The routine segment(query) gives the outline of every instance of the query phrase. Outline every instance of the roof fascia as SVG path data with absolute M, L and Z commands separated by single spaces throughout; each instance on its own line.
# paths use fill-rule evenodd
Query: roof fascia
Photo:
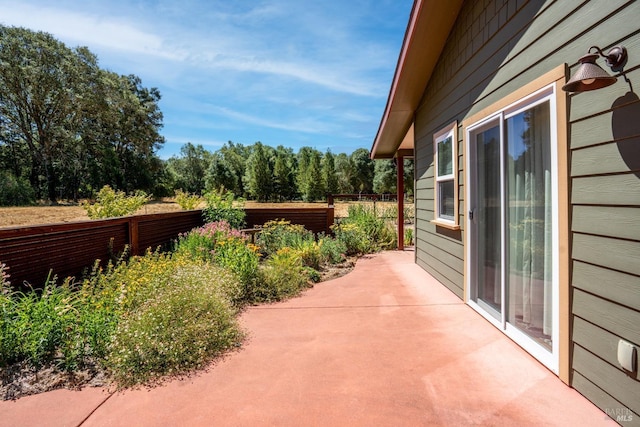
M 457 17 L 464 0 L 415 0 L 413 6 L 385 109 L 370 154 L 372 159 L 393 157 L 413 122 L 414 114 Z

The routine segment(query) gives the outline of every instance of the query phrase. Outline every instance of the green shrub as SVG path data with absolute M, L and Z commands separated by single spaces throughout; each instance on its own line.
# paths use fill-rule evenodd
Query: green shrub
M 35 193 L 27 180 L 20 177 L 16 177 L 8 171 L 0 171 L 0 206 L 21 206 L 34 204 L 35 199 Z
M 347 248 L 347 254 L 351 255 L 375 252 L 382 249 L 386 249 L 394 246 L 396 242 L 396 232 L 385 222 L 384 218 L 379 217 L 374 209 L 360 205 L 350 205 L 348 211 L 349 215 L 332 228 L 337 239 L 343 242 Z
M 242 334 L 235 320 L 235 311 L 230 302 L 226 290 L 230 286 L 238 289 L 239 284 L 230 273 L 208 264 L 188 265 L 172 272 L 170 281 L 176 286 L 161 286 L 155 290 L 153 297 L 123 318 L 118 325 L 107 362 L 111 374 L 121 387 L 147 382 L 167 374 L 182 373 L 201 366 L 216 355 L 239 344 Z
M 78 335 L 80 330 L 77 314 L 77 299 L 75 294 L 71 289 L 70 278 L 61 285 L 57 285 L 55 277 L 47 281 L 41 293 L 33 291 L 14 294 L 14 313 L 12 317 L 10 326 L 17 339 L 17 346 L 12 353 L 21 360 L 25 360 L 36 369 L 48 363 L 53 362 L 59 352 L 62 357 L 55 360 L 64 370 L 73 370 L 81 364 L 84 357 L 84 349 L 78 345 Z
M 286 220 L 273 220 L 264 224 L 258 235 L 257 242 L 265 256 L 268 256 L 275 253 L 279 250 L 287 247 L 296 249 L 302 247 L 305 243 L 314 241 L 313 233 L 305 229 L 303 225 L 293 224 Z
M 104 355 L 104 350 L 109 341 L 115 314 L 113 310 L 106 309 L 102 299 L 85 284 L 77 290 L 70 277 L 61 284 L 56 283 L 56 279 L 47 280 L 42 291 L 31 290 L 26 293 L 11 290 L 4 275 L 0 297 L 0 367 L 24 360 L 37 369 L 52 363 L 69 372 L 86 364 L 90 358 L 98 358 Z
M 82 205 L 86 211 L 89 218 L 94 219 L 117 217 L 129 215 L 133 214 L 141 207 L 150 200 L 150 196 L 142 191 L 137 191 L 136 194 L 128 196 L 123 192 L 114 190 L 106 184 L 98 193 L 96 197 L 96 202 L 92 204 L 86 202 Z
M 298 295 L 304 288 L 308 287 L 309 277 L 308 271 L 303 265 L 299 254 L 291 248 L 286 247 L 279 250 L 265 261 L 260 270 L 260 276 L 252 290 L 250 297 L 252 302 L 269 302 L 278 301 Z
M 249 237 L 238 230 L 233 228 L 226 220 L 219 221 L 208 223 L 201 227 L 196 228 L 185 234 L 179 236 L 175 248 L 175 252 L 179 254 L 183 254 L 187 253 L 196 258 L 208 261 L 213 261 L 214 254 L 219 242 L 233 238 L 238 238 L 247 242 Z
M 313 240 L 308 240 L 302 242 L 297 248 L 293 249 L 298 255 L 300 258 L 303 266 L 313 268 L 311 269 L 318 270 L 322 266 L 323 260 L 320 245 L 319 243 Z
M 218 241 L 216 248 L 213 253 L 213 259 L 216 264 L 226 268 L 233 272 L 238 278 L 242 285 L 242 293 L 232 302 L 239 303 L 250 299 L 251 289 L 257 279 L 260 253 L 259 255 L 257 246 L 248 243 L 244 238 L 235 237 L 231 237 L 226 239 Z
M 318 240 L 318 245 L 320 250 L 321 258 L 323 262 L 331 264 L 336 264 L 341 262 L 345 260 L 345 255 L 347 252 L 347 248 L 344 242 L 338 239 L 333 238 L 329 236 L 320 236 Z
M 413 233 L 413 229 L 411 228 L 406 228 L 404 231 L 404 245 L 409 246 L 413 245 L 414 243 Z
M 5 264 L 0 263 L 0 367 L 6 366 L 18 360 L 20 355 L 18 337 L 14 325 L 14 320 L 16 315 L 14 293 L 10 288 L 9 275 Z
M 183 191 L 179 189 L 175 191 L 175 202 L 180 206 L 182 210 L 195 210 L 202 201 L 202 197 L 195 194 L 190 194 Z
M 244 227 L 246 214 L 243 207 L 243 203 L 242 199 L 235 200 L 233 193 L 229 192 L 225 193 L 212 191 L 212 192 L 205 193 L 204 197 L 206 202 L 206 206 L 203 210 L 203 217 L 206 223 L 225 221 L 233 228 L 240 229 Z
M 331 227 L 337 240 L 346 247 L 345 254 L 348 255 L 355 255 L 368 253 L 373 251 L 372 242 L 370 238 L 358 224 L 341 222 Z

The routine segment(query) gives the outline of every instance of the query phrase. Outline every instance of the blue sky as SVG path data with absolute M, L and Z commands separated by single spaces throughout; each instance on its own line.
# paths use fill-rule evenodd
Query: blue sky
M 101 67 L 122 74 L 137 74 L 145 87 L 157 87 L 163 96 L 160 105 L 164 115 L 163 135 L 167 141 L 158 154 L 164 159 L 178 153 L 184 143 L 202 144 L 208 150 L 215 151 L 229 140 L 248 145 L 258 141 L 271 146 L 284 145 L 297 151 L 300 146 L 310 146 L 322 151 L 350 153 L 357 148 L 370 148 L 383 112 L 413 0 L 222 0 L 132 0 L 0 0 L 0 23 L 51 33 L 71 47 L 85 45 L 98 56 Z

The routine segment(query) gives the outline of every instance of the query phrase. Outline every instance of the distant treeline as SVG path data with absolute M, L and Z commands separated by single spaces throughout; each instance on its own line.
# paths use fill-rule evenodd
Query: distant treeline
M 0 25 L 0 205 L 22 205 L 45 199 L 53 203 L 60 199 L 76 200 L 93 196 L 104 184 L 128 192 L 143 190 L 156 196 L 172 196 L 176 189 L 194 193 L 223 188 L 240 196 L 263 201 L 324 199 L 326 193 L 394 193 L 396 184 L 395 168 L 390 161 L 371 161 L 365 148 L 354 151 L 351 155 L 324 153 L 310 147 L 303 147 L 296 153 L 282 145 L 275 148 L 257 142 L 248 146 L 229 142 L 214 153 L 189 143 L 182 147 L 181 154 L 164 161 L 157 156 L 157 151 L 165 143 L 160 131 L 163 125 L 163 116 L 158 105 L 161 95 L 157 88 L 145 88 L 139 77 L 119 75 L 99 67 L 97 57 L 85 47 L 70 48 L 47 33 Z M 408 161 L 405 170 L 405 188 L 412 189 L 413 165 Z
M 179 188 L 196 194 L 206 190 L 223 188 L 245 198 L 262 201 L 280 201 L 301 199 L 307 201 L 324 200 L 327 193 L 396 193 L 396 168 L 391 160 L 371 160 L 367 149 L 361 148 L 348 155 L 344 153 L 334 154 L 330 151 L 323 153 L 311 147 L 302 147 L 296 154 L 292 149 L 281 146 L 274 148 L 258 142 L 248 146 L 231 142 L 212 153 L 192 144 L 187 144 L 181 148 L 181 155 L 168 159 L 165 164 L 168 175 L 168 191 Z M 405 161 L 405 188 L 412 190 L 413 174 L 412 161 Z

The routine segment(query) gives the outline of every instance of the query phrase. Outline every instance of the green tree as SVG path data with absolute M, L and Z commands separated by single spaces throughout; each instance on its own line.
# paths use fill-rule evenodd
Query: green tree
M 238 178 L 235 171 L 224 155 L 219 152 L 215 152 L 212 157 L 209 167 L 206 173 L 206 178 L 205 182 L 207 190 L 218 189 L 224 189 L 237 195 L 238 189 Z
M 150 89 L 143 87 L 139 78 L 133 75 L 119 76 L 113 73 L 108 73 L 108 77 L 112 83 L 108 88 L 112 103 L 109 109 L 110 113 L 104 132 L 107 139 L 105 148 L 114 154 L 116 166 L 115 183 L 118 187 L 130 191 L 137 189 L 148 189 L 153 186 L 156 176 L 162 169 L 155 153 L 164 142 L 164 138 L 158 133 L 162 127 L 163 116 L 158 105 L 161 97 L 157 88 Z
M 325 188 L 327 193 L 332 194 L 336 194 L 338 191 L 338 175 L 336 170 L 335 161 L 335 157 L 331 151 L 327 150 L 322 160 L 322 175 Z
M 162 114 L 158 106 L 160 95 L 156 88 L 146 89 L 137 76 L 123 76 L 99 69 L 97 59 L 86 47 L 68 48 L 49 34 L 0 25 L 0 161 L 13 163 L 14 176 L 28 178 L 38 197 L 47 197 L 53 204 L 60 196 L 77 198 L 79 192 L 91 192 L 105 184 L 129 190 L 153 187 L 163 168 L 155 152 L 165 140 L 158 134 L 162 124 Z
M 335 167 L 337 175 L 338 192 L 344 194 L 351 194 L 355 192 L 352 182 L 353 170 L 352 165 L 348 156 L 344 153 L 339 153 L 335 158 Z
M 375 160 L 374 192 L 379 193 L 390 193 L 395 194 L 397 191 L 397 167 L 393 160 Z M 413 194 L 413 159 L 404 159 L 404 179 L 404 190 L 405 194 Z
M 324 185 L 322 173 L 321 159 L 322 155 L 318 150 L 312 151 L 309 166 L 307 172 L 307 182 L 306 191 L 303 195 L 303 199 L 306 201 L 317 201 L 325 198 L 326 188 Z
M 247 196 L 243 181 L 246 169 L 246 163 L 250 153 L 249 149 L 243 145 L 230 141 L 221 148 L 215 152 L 206 177 L 206 188 L 209 190 L 217 190 L 224 188 L 239 197 L 243 197 Z
M 297 196 L 296 175 L 296 159 L 292 149 L 281 145 L 276 148 L 273 173 L 274 187 L 275 198 L 280 201 L 285 200 L 292 200 Z
M 213 157 L 211 153 L 204 149 L 202 145 L 194 145 L 190 142 L 181 147 L 180 153 L 180 157 L 174 156 L 167 161 L 169 167 L 175 178 L 175 187 L 183 190 L 189 193 L 200 194 L 205 190 L 205 179 Z
M 35 32 L 22 28 L 0 26 L 0 114 L 2 118 L 3 134 L 13 136 L 4 143 L 23 143 L 28 147 L 31 158 L 31 186 L 38 187 L 39 174 L 43 176 L 46 184 L 46 195 L 52 203 L 56 203 L 60 159 L 64 157 L 65 149 L 74 142 L 85 104 L 83 94 L 88 93 L 87 80 L 97 68 L 96 59 L 86 48 L 70 49 L 50 35 L 42 32 Z
M 269 201 L 273 196 L 273 168 L 269 154 L 269 147 L 264 146 L 262 143 L 258 142 L 252 146 L 252 152 L 247 161 L 245 177 L 246 186 L 250 196 L 259 201 Z
M 414 195 L 414 159 L 404 159 L 404 186 L 405 194 Z
M 376 160 L 375 163 L 373 187 L 373 191 L 376 193 L 396 193 L 397 183 L 397 169 L 392 160 Z
M 353 170 L 353 174 L 351 178 L 353 187 L 356 192 L 363 193 L 371 193 L 373 189 L 374 165 L 373 160 L 370 159 L 368 150 L 364 148 L 358 148 L 350 155 L 350 160 Z
M 304 146 L 300 148 L 297 155 L 298 170 L 297 171 L 296 182 L 299 194 L 304 198 L 308 192 L 309 178 L 309 168 L 310 166 L 312 153 L 314 150 L 313 148 Z

